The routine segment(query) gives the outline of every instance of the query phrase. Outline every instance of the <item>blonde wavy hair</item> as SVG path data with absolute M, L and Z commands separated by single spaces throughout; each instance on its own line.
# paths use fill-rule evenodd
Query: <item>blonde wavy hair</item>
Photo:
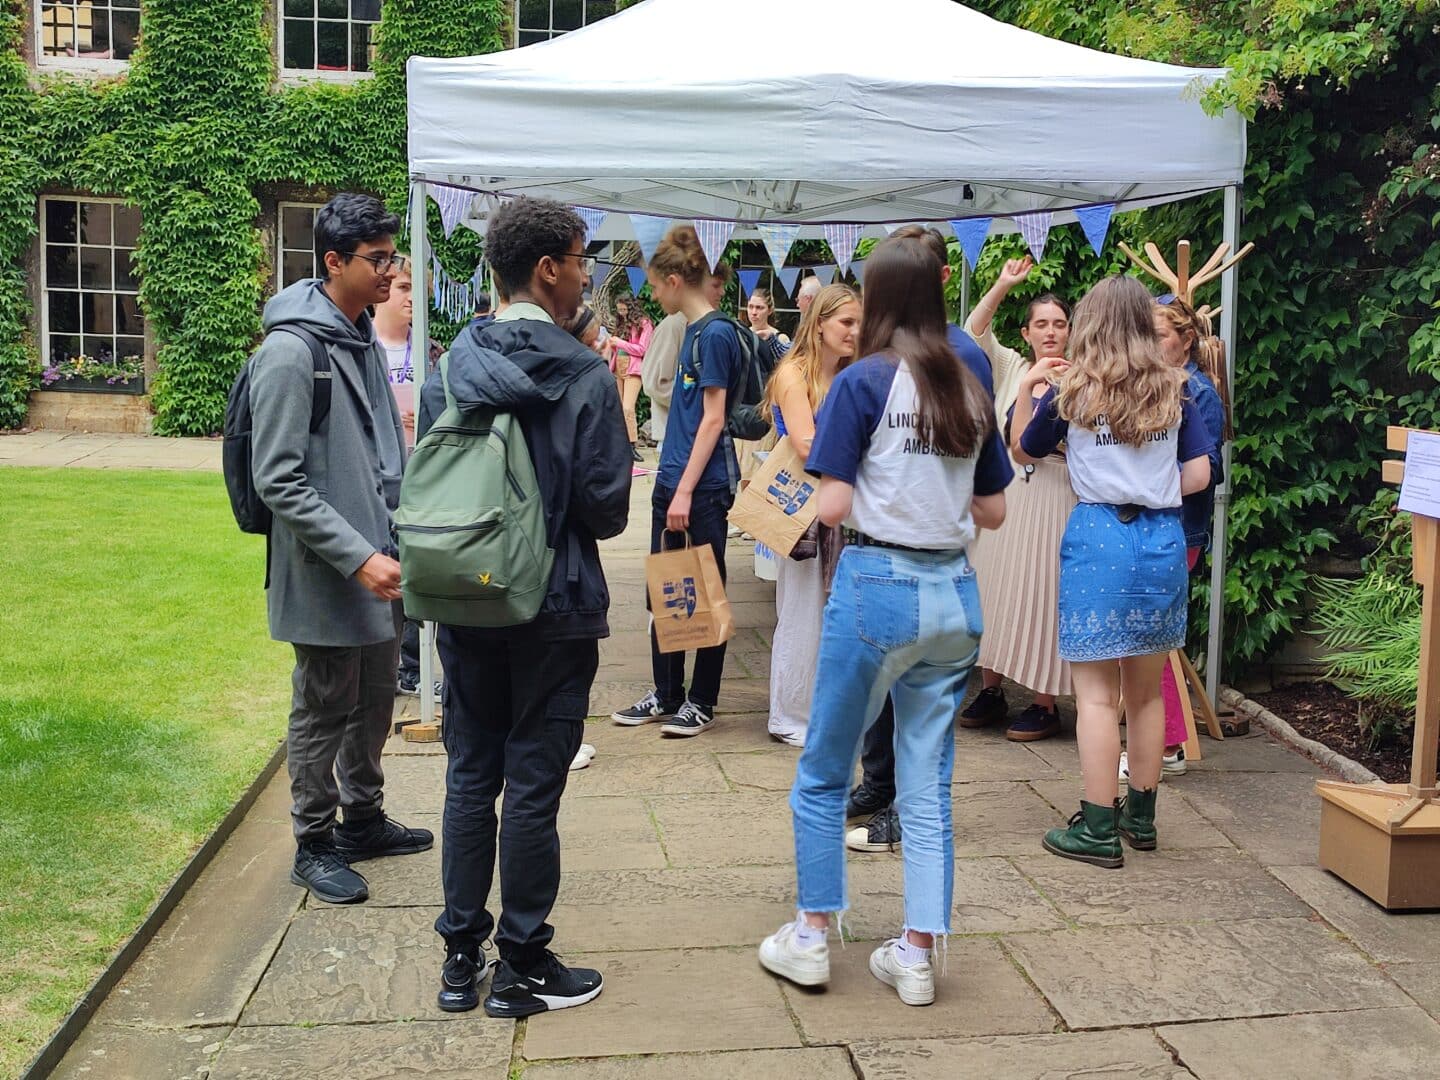
M 1139 446 L 1150 435 L 1178 424 L 1186 374 L 1182 368 L 1170 367 L 1163 360 L 1154 323 L 1154 301 L 1147 289 L 1135 278 L 1114 276 L 1099 282 L 1076 306 L 1068 344 L 1069 366 L 1058 382 L 1057 403 L 1060 417 L 1092 431 L 1104 423 L 1120 443 Z
M 838 313 L 845 305 L 851 303 L 860 304 L 860 298 L 855 290 L 844 284 L 833 284 L 822 288 L 800 323 L 792 346 L 775 369 L 767 383 L 764 401 L 765 415 L 773 417 L 771 407 L 777 404 L 775 399 L 777 378 L 782 368 L 793 367 L 798 370 L 805 384 L 812 412 L 818 409 L 825 396 L 821 358 L 821 324 Z M 842 359 L 840 367 L 845 367 L 852 358 Z

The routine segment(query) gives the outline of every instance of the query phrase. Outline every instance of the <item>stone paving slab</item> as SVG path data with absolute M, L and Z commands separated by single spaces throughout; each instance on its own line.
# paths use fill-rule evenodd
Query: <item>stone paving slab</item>
M 822 990 L 803 989 L 766 974 L 766 978 L 780 984 L 809 1044 L 873 1039 L 1048 1032 L 1055 1028 L 1055 1017 L 1043 1000 L 1010 963 L 995 941 L 983 938 L 952 938 L 949 943 L 948 971 L 943 977 L 937 969 L 935 1004 L 921 1009 L 903 1004 L 893 989 L 878 981 L 869 971 L 870 943 L 857 943 L 844 948 L 831 944 L 831 983 Z M 751 962 L 760 970 L 752 951 Z
M 956 935 L 1006 933 L 1055 930 L 1066 925 L 1050 902 L 1040 895 L 1009 861 L 996 857 L 958 858 L 955 863 L 951 932 Z M 896 936 L 905 924 L 903 906 L 903 868 L 900 855 L 851 853 L 847 864 L 851 903 L 845 922 L 846 936 L 872 940 Z
M 688 745 L 692 753 L 613 756 L 595 762 L 589 768 L 570 774 L 565 797 L 663 795 L 729 792 L 729 786 L 714 757 L 696 744 L 699 738 L 677 740 Z M 639 738 L 659 739 L 658 729 L 649 725 L 632 733 Z
M 850 1048 L 862 1080 L 957 1080 L 971 1077 L 986 1080 L 1188 1080 L 1192 1074 L 1175 1064 L 1170 1054 L 1148 1030 L 1119 1030 L 1106 1032 L 986 1037 L 954 1040 L 934 1039 L 857 1043 Z
M 443 812 L 445 781 L 445 772 L 442 760 L 426 756 L 394 756 L 383 760 L 385 809 L 404 822 L 406 816 L 427 815 L 439 815 Z
M 1409 1003 L 1389 979 L 1348 944 L 1339 941 L 1308 919 L 1271 919 L 1223 923 L 1087 929 L 1044 935 L 1019 935 L 1005 939 L 1014 956 L 1072 1030 L 1196 1020 L 1397 1006 Z
M 1168 780 L 1161 784 L 1156 806 L 1156 821 L 1160 851 L 1181 849 L 1212 848 L 1235 849 L 1231 840 L 1199 813 L 1183 793 L 1183 782 Z M 1083 788 L 1078 776 L 1073 779 L 1031 781 L 1030 786 L 1061 813 L 1067 817 L 1078 808 Z
M 1391 914 L 1342 880 L 1315 866 L 1274 867 L 1271 873 L 1292 890 L 1305 904 L 1314 909 L 1373 959 L 1382 962 L 1413 961 L 1440 965 L 1440 913 L 1407 912 Z
M 794 849 L 791 815 L 785 793 L 744 790 L 732 793 L 664 796 L 649 800 L 661 830 L 661 839 L 672 866 L 710 867 L 779 863 L 793 867 Z
M 1270 739 L 1263 729 L 1256 728 L 1248 735 L 1216 740 L 1206 738 L 1202 746 L 1203 758 L 1197 761 L 1187 762 L 1187 769 L 1200 772 L 1238 772 L 1291 773 L 1319 776 L 1324 775 L 1316 764 Z
M 738 789 L 753 788 L 771 791 L 789 793 L 793 786 L 800 751 L 792 747 L 787 755 L 767 750 L 744 753 L 717 753 L 715 757 L 722 771 L 730 783 Z
M 142 1030 L 92 1022 L 82 1033 L 55 1071 L 50 1074 L 51 1080 L 205 1080 L 212 1060 L 223 1043 L 228 1029 L 198 1030 Z
M 802 1045 L 772 977 L 759 968 L 753 949 L 737 950 L 685 950 L 616 954 L 589 954 L 572 958 L 574 962 L 602 970 L 606 986 L 598 999 L 582 1008 L 543 1014 L 528 1019 L 522 1052 L 527 1060 L 789 1047 Z
M 360 1077 L 404 1077 L 423 1076 L 431 1080 L 507 1080 L 515 1025 L 509 1022 L 472 1018 L 458 1022 L 428 1022 L 342 1025 L 313 1027 L 249 1027 L 237 1029 L 226 1041 L 208 1080 L 353 1080 Z
M 856 1080 L 847 1052 L 840 1048 L 812 1048 L 805 1049 L 764 1050 L 629 1057 L 618 1059 L 590 1059 L 571 1062 L 528 1065 L 521 1074 L 522 1080 L 674 1080 L 680 1076 L 688 1080 L 740 1080 L 745 1077 L 760 1080 Z
M 955 786 L 952 790 L 955 857 L 987 855 L 1028 855 L 1041 850 L 1041 840 L 1046 830 L 1065 823 L 1065 819 L 1025 783 L 1009 782 L 1005 783 L 974 783 Z
M 1267 1080 L 1371 1080 L 1378 1077 L 1434 1077 L 1440 1058 L 1440 1025 L 1423 1011 L 1414 1007 L 1228 1021 L 1159 1028 L 1159 1036 L 1178 1051 L 1183 1062 L 1200 1080 L 1232 1080 L 1237 1077 L 1263 1077 Z
M 1184 780 L 1184 797 L 1241 849 L 1248 852 L 1265 865 L 1315 865 L 1318 855 L 1320 800 L 1315 793 L 1313 776 L 1300 773 L 1213 772 L 1187 775 Z
M 1017 858 L 1014 863 L 1064 914 L 1082 926 L 1120 926 L 1150 923 L 1263 918 L 1308 917 L 1310 909 L 1279 884 L 1254 860 L 1233 850 L 1211 849 L 1188 851 L 1136 852 L 1126 847 L 1126 865 L 1117 871 L 1045 854 Z
M 1432 1016 L 1440 1021 L 1440 964 L 1432 963 L 1393 963 L 1385 966 L 1385 970 L 1405 991 L 1411 998 Z
M 599 765 L 612 758 L 669 754 L 686 755 L 701 753 L 746 753 L 759 750 L 776 750 L 781 746 L 767 734 L 765 713 L 724 714 L 711 729 L 693 739 L 663 738 L 655 724 L 632 727 L 614 724 L 608 713 L 603 717 L 590 719 L 586 724 L 584 740 L 597 747 Z
M 957 784 L 976 782 L 1047 780 L 1057 780 L 1061 775 L 1053 766 L 1030 750 L 1026 744 L 1008 741 L 996 733 L 971 731 L 957 728 L 953 780 Z
M 241 1019 L 242 1026 L 374 1023 L 417 1019 L 446 1020 L 435 1004 L 435 983 L 444 959 L 444 947 L 433 927 L 439 908 L 391 908 L 363 906 L 325 910 L 307 909 L 295 917 L 281 947 Z

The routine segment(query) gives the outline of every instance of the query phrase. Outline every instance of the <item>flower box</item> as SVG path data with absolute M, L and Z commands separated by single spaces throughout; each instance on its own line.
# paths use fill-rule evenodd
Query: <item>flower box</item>
M 93 378 L 74 376 L 57 380 L 43 387 L 47 391 L 87 393 L 102 393 L 140 395 L 145 394 L 145 379 L 143 375 L 131 376 L 128 381 L 116 380 L 112 382 L 104 378 Z

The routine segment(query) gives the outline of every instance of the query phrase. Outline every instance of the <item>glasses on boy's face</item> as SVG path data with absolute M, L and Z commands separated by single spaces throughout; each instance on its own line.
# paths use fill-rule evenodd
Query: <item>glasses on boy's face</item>
M 580 253 L 565 252 L 554 257 L 559 258 L 575 258 L 579 259 L 582 270 L 587 274 L 592 273 L 595 267 L 595 259 Z
M 353 253 L 343 253 L 344 257 L 361 259 L 371 264 L 377 274 L 383 274 L 390 272 L 400 273 L 405 271 L 408 265 L 408 257 L 399 254 L 387 255 L 361 255 Z

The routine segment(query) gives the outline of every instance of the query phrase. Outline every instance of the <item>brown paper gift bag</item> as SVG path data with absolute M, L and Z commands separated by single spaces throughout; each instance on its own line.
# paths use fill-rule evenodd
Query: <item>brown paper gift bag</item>
M 665 653 L 688 651 L 721 645 L 734 636 L 735 628 L 733 616 L 713 550 L 708 544 L 694 547 L 687 532 L 684 547 L 648 555 L 646 562 L 647 587 L 659 651 Z M 662 543 L 670 535 L 668 531 L 662 535 Z
M 727 516 L 731 524 L 752 535 L 780 558 L 786 558 L 815 520 L 818 512 L 818 479 L 807 474 L 804 469 L 804 462 L 786 439 L 782 439 L 757 471 L 747 488 L 741 492 Z

